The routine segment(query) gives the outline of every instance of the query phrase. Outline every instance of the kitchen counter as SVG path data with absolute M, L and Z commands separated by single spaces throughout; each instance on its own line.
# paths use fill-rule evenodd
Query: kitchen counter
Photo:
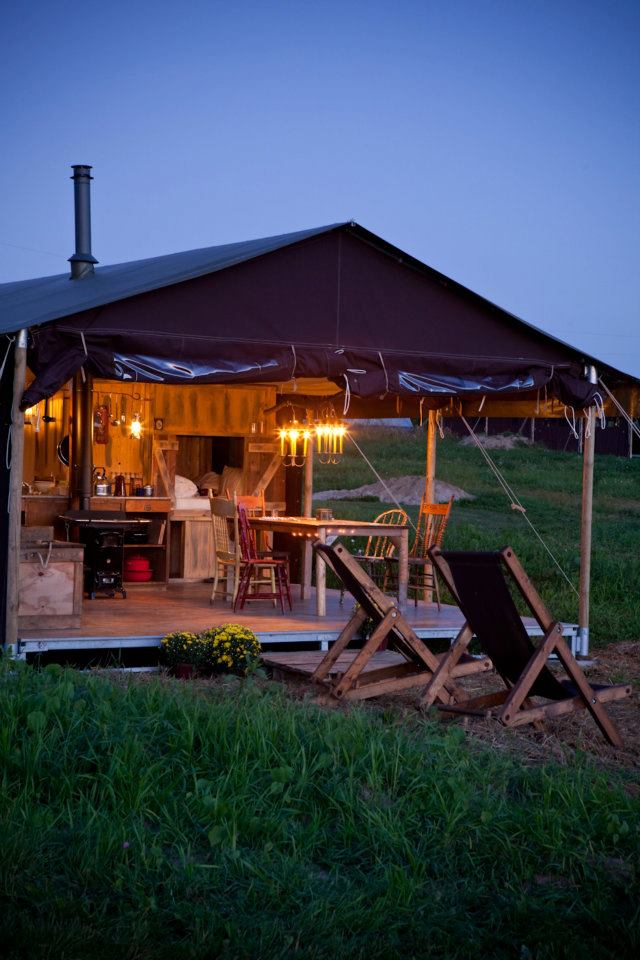
M 128 513 L 164 513 L 168 514 L 171 509 L 171 500 L 165 497 L 105 496 L 91 496 L 90 501 L 90 509 L 95 510 L 110 511 L 110 510 Z

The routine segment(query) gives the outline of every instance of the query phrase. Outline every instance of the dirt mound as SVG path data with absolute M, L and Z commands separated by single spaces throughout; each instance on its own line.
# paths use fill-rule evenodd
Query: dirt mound
M 419 504 L 425 488 L 425 476 L 410 475 L 391 478 L 385 481 L 387 486 L 397 501 L 404 504 L 413 505 Z M 318 500 L 359 499 L 366 497 L 375 497 L 383 503 L 390 503 L 394 502 L 380 481 L 351 489 L 326 490 L 314 493 L 313 498 Z M 436 479 L 435 484 L 435 502 L 446 502 L 453 495 L 455 501 L 476 499 L 471 495 L 459 487 Z
M 531 445 L 530 439 L 519 435 L 510 435 L 502 434 L 490 436 L 486 436 L 483 434 L 476 434 L 477 439 L 479 440 L 482 446 L 488 449 L 512 449 L 520 445 Z M 471 445 L 475 443 L 474 439 L 469 435 L 460 440 L 460 445 L 467 446 Z

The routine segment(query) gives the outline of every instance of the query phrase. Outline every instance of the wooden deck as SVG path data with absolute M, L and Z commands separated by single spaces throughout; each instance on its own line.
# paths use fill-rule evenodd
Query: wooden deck
M 175 582 L 164 589 L 149 587 L 128 589 L 127 598 L 84 600 L 80 628 L 67 630 L 27 629 L 20 631 L 18 656 L 47 651 L 157 647 L 165 634 L 177 629 L 195 632 L 226 622 L 242 623 L 254 630 L 263 645 L 283 644 L 300 649 L 312 645 L 323 650 L 336 638 L 353 611 L 353 601 L 347 596 L 342 607 L 339 603 L 339 591 L 327 590 L 327 617 L 318 617 L 315 612 L 315 598 L 300 600 L 295 589 L 293 611 L 284 615 L 267 601 L 247 605 L 244 610 L 234 613 L 229 604 L 218 601 L 212 606 L 209 601 L 211 585 L 203 582 Z M 458 608 L 444 605 L 439 612 L 435 604 L 420 603 L 416 607 L 410 602 L 406 612 L 407 620 L 422 639 L 449 639 L 455 637 L 464 620 Z M 524 620 L 531 633 L 539 636 L 540 630 L 532 620 Z M 566 625 L 565 636 L 575 635 L 575 625 Z

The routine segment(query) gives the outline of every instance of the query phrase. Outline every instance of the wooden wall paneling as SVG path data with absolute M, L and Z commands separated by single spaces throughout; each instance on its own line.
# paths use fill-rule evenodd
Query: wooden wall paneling
M 113 421 L 117 413 L 119 423 L 115 426 L 111 423 L 109 429 L 109 439 L 107 444 L 93 444 L 93 465 L 100 469 L 106 468 L 108 474 L 120 473 L 141 475 L 144 482 L 150 482 L 151 446 L 153 431 L 148 409 L 150 404 L 145 401 L 148 385 L 144 384 L 132 384 L 130 390 L 127 385 L 108 381 L 94 381 L 94 410 L 101 402 L 108 406 Z M 140 412 L 143 423 L 143 431 L 140 440 L 133 439 L 130 434 L 130 421 L 135 412 Z M 133 393 L 140 393 L 140 400 L 134 399 Z M 123 413 L 125 417 L 125 423 L 120 422 L 120 418 Z
M 266 424 L 271 415 L 264 415 L 264 409 L 275 404 L 275 388 L 264 386 L 247 387 L 204 384 L 194 386 L 155 384 L 149 386 L 151 416 L 164 419 L 164 429 L 174 435 L 197 436 L 245 436 L 251 434 L 251 424 Z
M 58 460 L 57 453 L 58 444 L 64 435 L 70 431 L 68 425 L 70 401 L 68 388 L 63 388 L 47 401 L 41 401 L 38 405 L 41 417 L 38 431 L 36 431 L 36 416 L 32 415 L 29 424 L 25 424 L 25 436 L 23 470 L 24 481 L 29 483 L 35 478 L 45 479 L 51 477 L 62 483 L 68 483 L 68 469 Z M 53 417 L 52 422 L 44 422 L 45 410 L 48 417 Z
M 176 462 L 176 473 L 195 481 L 205 473 L 212 469 L 213 437 L 201 436 L 194 437 L 188 436 L 180 436 L 176 438 L 179 443 Z

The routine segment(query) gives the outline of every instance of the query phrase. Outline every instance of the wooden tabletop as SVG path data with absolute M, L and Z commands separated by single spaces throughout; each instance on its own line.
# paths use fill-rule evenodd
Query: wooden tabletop
M 249 521 L 252 527 L 262 527 L 272 530 L 280 529 L 285 532 L 292 530 L 308 532 L 310 534 L 321 529 L 337 534 L 344 534 L 356 535 L 369 532 L 373 527 L 375 532 L 399 533 L 408 527 L 404 524 L 388 524 L 371 521 L 340 519 L 319 519 L 311 517 L 279 516 L 275 517 L 250 517 Z

